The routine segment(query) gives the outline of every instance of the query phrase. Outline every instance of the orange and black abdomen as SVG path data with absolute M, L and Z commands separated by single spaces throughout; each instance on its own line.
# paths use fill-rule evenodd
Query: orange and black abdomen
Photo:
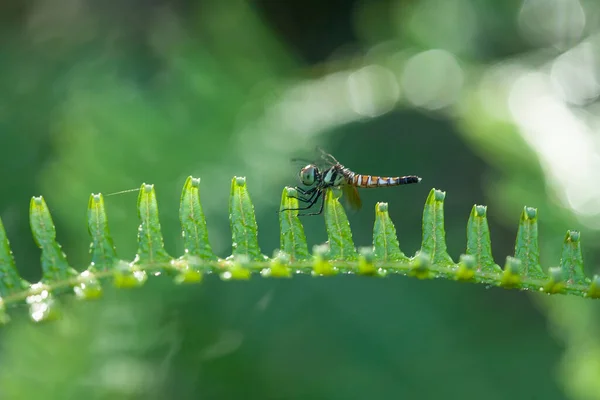
M 366 188 L 373 188 L 380 187 L 393 186 L 416 183 L 420 182 L 420 178 L 416 176 L 390 177 L 384 177 L 368 175 L 363 175 L 355 174 L 352 180 L 352 184 L 357 187 Z

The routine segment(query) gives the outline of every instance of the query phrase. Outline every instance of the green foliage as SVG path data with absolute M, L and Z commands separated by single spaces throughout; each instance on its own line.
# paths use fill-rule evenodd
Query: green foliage
M 70 267 L 67 261 L 66 256 L 57 242 L 55 227 L 48 208 L 42 197 L 33 197 L 30 204 L 30 222 L 34 240 L 37 245 L 41 250 L 41 265 L 43 273 L 43 281 L 58 281 L 67 279 L 78 274 Z
M 135 287 L 145 283 L 148 275 L 168 274 L 178 283 L 200 282 L 204 273 L 219 273 L 222 279 L 249 279 L 255 271 L 266 277 L 290 277 L 295 273 L 310 273 L 315 276 L 326 276 L 344 273 L 381 277 L 391 274 L 413 276 L 420 279 L 443 278 L 508 288 L 575 295 L 596 298 L 600 297 L 600 277 L 589 279 L 584 273 L 579 231 L 569 231 L 565 236 L 560 266 L 543 271 L 539 262 L 537 210 L 526 206 L 521 215 L 513 257 L 507 257 L 503 270 L 493 260 L 485 206 L 474 205 L 467 226 L 467 249 L 456 264 L 447 252 L 443 208 L 446 193 L 432 188 L 426 201 L 423 216 L 422 247 L 413 258 L 401 252 L 394 225 L 389 216 L 387 203 L 376 204 L 372 246 L 356 249 L 347 217 L 339 199 L 339 190 L 329 190 L 326 195 L 324 216 L 328 239 L 327 244 L 315 247 L 311 256 L 308 250 L 303 226 L 296 210 L 280 211 L 280 249 L 270 258 L 262 254 L 258 244 L 258 228 L 245 177 L 232 178 L 229 208 L 233 244 L 231 256 L 221 259 L 212 252 L 199 195 L 200 179 L 189 177 L 185 183 L 180 200 L 180 218 L 186 253 L 177 260 L 168 254 L 164 246 L 154 185 L 142 184 L 138 198 L 138 250 L 134 260 L 129 263 L 118 258 L 110 233 L 102 194 L 92 194 L 88 206 L 88 230 L 91 237 L 90 251 L 92 260 L 88 268 L 80 274 L 70 266 L 56 239 L 56 233 L 48 207 L 42 197 L 33 197 L 30 208 L 31 227 L 35 241 L 41 250 L 42 281 L 31 285 L 19 277 L 4 229 L 0 221 L 0 309 L 2 322 L 8 321 L 5 307 L 26 300 L 33 321 L 50 320 L 60 316 L 60 309 L 53 294 L 72 289 L 77 298 L 88 299 L 102 296 L 101 280 L 112 277 L 117 287 Z M 286 187 L 282 192 L 281 208 L 297 208 L 296 190 Z
M 92 241 L 90 252 L 92 256 L 92 260 L 89 268 L 92 272 L 107 271 L 112 269 L 117 258 L 116 251 L 108 226 L 103 197 L 99 194 L 94 194 L 89 198 L 88 209 L 88 231 L 91 237 Z
M 184 240 L 186 257 L 197 257 L 201 259 L 213 261 L 217 259 L 212 250 L 209 240 L 205 217 L 200 203 L 199 190 L 200 179 L 189 176 L 186 181 L 182 193 L 180 203 L 180 221 L 182 228 L 182 235 Z
M 328 190 L 326 195 L 325 204 L 325 223 L 328 235 L 329 249 L 329 257 L 338 260 L 353 261 L 357 259 L 356 250 L 352 238 L 352 234 L 347 217 L 341 204 L 335 198 L 333 190 Z
M 478 205 L 474 205 L 469 218 L 467 226 L 467 249 L 466 254 L 474 257 L 475 264 L 479 272 L 499 273 L 502 269 L 495 263 L 492 255 L 490 234 L 486 216 L 487 210 L 487 206 Z
M 309 253 L 303 226 L 297 217 L 299 212 L 294 210 L 299 206 L 296 189 L 291 188 L 287 188 L 283 191 L 281 201 L 282 207 L 291 210 L 281 214 L 279 219 L 280 225 L 280 247 L 282 251 L 288 254 L 291 260 L 305 260 L 309 258 Z
M 16 268 L 15 262 L 5 230 L 2 222 L 0 219 L 0 276 L 3 276 L 0 280 L 0 293 L 7 294 L 27 288 L 29 284 L 26 280 L 21 279 Z
M 262 261 L 266 259 L 261 253 L 258 243 L 258 229 L 255 217 L 254 208 L 249 196 L 246 186 L 246 181 L 244 177 L 234 177 L 231 186 L 231 193 L 229 203 L 229 210 L 230 222 L 232 233 L 232 255 L 245 258 L 251 261 Z
M 384 261 L 397 261 L 407 263 L 409 260 L 401 250 L 399 244 L 396 233 L 395 227 L 388 214 L 388 203 L 376 203 L 375 211 L 376 215 L 374 228 L 373 243 L 375 255 L 377 259 Z

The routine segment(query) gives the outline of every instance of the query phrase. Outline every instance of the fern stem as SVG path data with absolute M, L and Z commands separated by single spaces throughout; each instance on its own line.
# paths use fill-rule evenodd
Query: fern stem
M 0 220 L 0 323 L 9 321 L 6 308 L 24 301 L 29 305 L 31 319 L 37 322 L 54 319 L 59 315 L 57 300 L 52 295 L 72 290 L 79 299 L 99 298 L 102 293 L 102 282 L 112 279 L 117 287 L 138 287 L 150 276 L 159 273 L 174 277 L 176 283 L 202 282 L 204 275 L 217 275 L 223 280 L 248 279 L 257 274 L 263 277 L 288 278 L 298 274 L 325 276 L 344 274 L 383 277 L 390 275 L 401 275 L 423 279 L 438 278 L 482 284 L 486 286 L 594 298 L 600 298 L 600 276 L 585 277 L 579 231 L 568 231 L 565 237 L 559 267 L 543 270 L 539 263 L 537 209 L 525 207 L 521 215 L 515 246 L 515 257 L 507 256 L 503 269 L 493 259 L 485 206 L 473 206 L 467 226 L 467 249 L 456 264 L 446 250 L 443 203 L 446 193 L 432 188 L 427 198 L 423 214 L 422 247 L 413 257 L 408 257 L 400 250 L 395 227 L 389 216 L 387 203 L 376 204 L 372 246 L 356 249 L 346 214 L 339 201 L 339 191 L 328 190 L 325 199 L 325 222 L 329 244 L 314 247 L 312 255 L 308 252 L 303 226 L 296 211 L 281 211 L 280 216 L 280 249 L 270 258 L 262 254 L 258 244 L 258 228 L 245 177 L 232 178 L 229 207 L 233 246 L 232 255 L 223 259 L 214 255 L 209 244 L 206 223 L 199 199 L 199 179 L 188 177 L 183 189 L 180 204 L 180 216 L 186 253 L 177 259 L 165 251 L 154 186 L 145 184 L 141 186 L 137 203 L 140 222 L 138 233 L 138 251 L 134 260 L 129 262 L 118 259 L 111 237 L 102 194 L 92 194 L 88 206 L 88 229 L 91 239 L 91 263 L 81 274 L 70 266 L 56 239 L 56 231 L 48 208 L 42 196 L 32 198 L 30 208 L 31 229 L 36 243 L 41 250 L 42 282 L 31 284 L 19 277 L 4 228 Z M 297 208 L 296 191 L 285 187 L 281 199 L 281 209 Z

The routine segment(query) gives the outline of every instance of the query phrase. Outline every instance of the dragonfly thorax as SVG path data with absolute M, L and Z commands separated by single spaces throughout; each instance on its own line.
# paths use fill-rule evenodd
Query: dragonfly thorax
M 309 164 L 301 169 L 299 174 L 300 180 L 303 184 L 307 186 L 311 186 L 318 181 L 319 177 L 319 171 L 317 167 L 313 164 Z
M 341 170 L 336 166 L 334 166 L 323 172 L 323 183 L 325 187 L 337 187 L 343 184 L 346 180 Z

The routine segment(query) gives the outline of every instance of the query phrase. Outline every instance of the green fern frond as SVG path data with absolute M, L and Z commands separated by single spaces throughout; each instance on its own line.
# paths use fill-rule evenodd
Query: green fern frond
M 199 193 L 200 179 L 188 177 L 184 185 L 180 202 L 180 220 L 185 248 L 184 254 L 176 259 L 165 250 L 154 185 L 142 184 L 137 201 L 139 221 L 137 256 L 130 262 L 122 260 L 117 255 L 110 232 L 102 194 L 91 194 L 88 206 L 88 229 L 91 239 L 91 264 L 81 273 L 70 266 L 56 239 L 54 223 L 43 197 L 32 197 L 30 208 L 31 229 L 36 243 L 41 251 L 42 281 L 33 285 L 19 276 L 4 227 L 0 220 L 0 322 L 8 322 L 7 307 L 25 301 L 29 307 L 29 314 L 34 321 L 46 321 L 60 316 L 58 303 L 54 295 L 72 290 L 76 297 L 82 299 L 98 298 L 103 293 L 100 282 L 111 278 L 117 287 L 135 287 L 144 284 L 149 275 L 166 274 L 179 283 L 200 282 L 205 274 L 218 274 L 223 280 L 248 279 L 257 272 L 264 277 L 290 277 L 296 273 L 309 273 L 315 276 L 329 276 L 341 273 L 383 277 L 389 274 L 399 274 L 424 279 L 441 278 L 507 288 L 574 295 L 592 298 L 600 298 L 600 276 L 589 279 L 584 273 L 579 231 L 570 231 L 566 234 L 559 266 L 543 271 L 539 261 L 537 209 L 524 207 L 519 223 L 514 256 L 507 256 L 503 269 L 493 259 L 485 206 L 474 205 L 467 224 L 467 249 L 456 264 L 447 251 L 444 222 L 444 202 L 446 193 L 435 189 L 431 190 L 424 206 L 421 249 L 412 257 L 407 257 L 400 248 L 394 225 L 389 216 L 387 203 L 376 203 L 372 245 L 356 249 L 346 214 L 339 200 L 340 190 L 327 190 L 324 217 L 329 241 L 309 252 L 303 226 L 295 210 L 280 212 L 280 247 L 271 258 L 264 255 L 258 245 L 258 228 L 245 177 L 232 178 L 229 209 L 233 246 L 232 254 L 223 260 L 212 252 Z M 296 189 L 285 187 L 282 194 L 281 208 L 297 208 Z

